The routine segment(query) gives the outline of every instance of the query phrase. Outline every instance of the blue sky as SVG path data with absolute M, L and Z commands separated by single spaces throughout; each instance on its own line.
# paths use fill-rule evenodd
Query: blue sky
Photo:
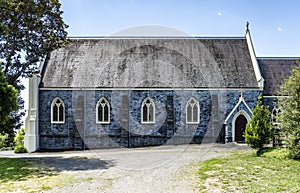
M 166 26 L 177 29 L 191 35 L 202 36 L 244 36 L 246 22 L 250 21 L 250 29 L 257 56 L 263 57 L 272 56 L 293 56 L 300 57 L 300 40 L 299 36 L 300 32 L 300 1 L 294 0 L 61 0 L 64 21 L 71 27 L 68 28 L 69 36 L 97 36 L 110 35 L 120 30 L 136 26 L 149 25 L 157 25 Z

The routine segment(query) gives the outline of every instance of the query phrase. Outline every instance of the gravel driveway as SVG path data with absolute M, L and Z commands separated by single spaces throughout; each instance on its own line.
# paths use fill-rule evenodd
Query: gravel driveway
M 95 150 L 81 151 L 53 152 L 49 153 L 36 153 L 19 155 L 6 153 L 1 153 L 0 156 L 21 157 L 28 157 L 34 160 L 40 164 L 45 164 L 58 172 L 70 174 L 75 174 L 77 178 L 83 178 L 91 180 L 85 180 L 63 187 L 53 187 L 48 192 L 58 192 L 63 193 L 76 192 L 80 193 L 87 192 L 144 192 L 173 192 L 197 192 L 197 177 L 195 173 L 197 170 L 199 162 L 205 160 L 215 157 L 229 154 L 229 151 L 249 148 L 246 146 L 233 143 L 228 144 L 213 144 L 191 145 L 167 146 L 127 149 L 126 148 L 116 149 Z

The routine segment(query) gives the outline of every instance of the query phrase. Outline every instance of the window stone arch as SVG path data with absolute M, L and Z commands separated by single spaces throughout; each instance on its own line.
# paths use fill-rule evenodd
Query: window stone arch
M 97 103 L 96 108 L 96 121 L 97 123 L 106 124 L 110 123 L 110 105 L 106 98 L 102 97 L 102 99 L 101 97 Z
M 51 108 L 51 123 L 56 123 L 61 124 L 65 123 L 65 106 L 63 100 L 58 97 L 56 98 L 52 101 Z
M 193 97 L 191 98 L 190 98 L 186 105 L 186 123 L 189 124 L 199 124 L 200 121 L 199 120 L 200 109 L 198 101 Z
M 155 105 L 152 99 L 148 97 L 144 99 L 141 106 L 141 123 L 146 123 L 144 124 L 151 123 L 155 123 Z

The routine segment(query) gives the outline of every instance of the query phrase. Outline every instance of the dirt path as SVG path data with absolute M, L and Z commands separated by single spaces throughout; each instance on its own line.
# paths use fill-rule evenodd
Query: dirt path
M 76 192 L 80 193 L 87 192 L 144 192 L 197 192 L 197 177 L 195 173 L 198 167 L 197 163 L 211 158 L 228 154 L 228 151 L 239 149 L 246 149 L 247 147 L 243 145 L 232 144 L 213 144 L 191 145 L 153 147 L 129 149 L 93 150 L 77 152 L 32 153 L 34 154 L 26 155 L 32 159 L 36 158 L 37 163 L 48 165 L 58 172 L 74 175 L 78 178 L 77 182 L 63 187 L 53 187 L 48 192 L 58 192 L 63 193 Z

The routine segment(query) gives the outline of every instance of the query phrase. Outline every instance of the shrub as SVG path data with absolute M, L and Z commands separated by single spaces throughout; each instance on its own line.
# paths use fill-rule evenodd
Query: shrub
M 25 129 L 23 128 L 19 130 L 17 134 L 16 134 L 14 138 L 14 142 L 16 146 L 19 145 L 23 144 L 24 137 L 25 133 Z
M 21 129 L 20 129 L 16 135 L 15 134 L 14 141 L 15 145 L 14 150 L 15 153 L 26 153 L 27 151 L 25 147 L 24 146 L 23 139 L 24 141 L 25 129 L 23 128 Z
M 23 144 L 19 145 L 18 145 L 14 147 L 14 153 L 26 153 L 27 151 Z
M 299 128 L 295 128 L 294 131 L 288 131 L 291 133 L 288 133 L 286 141 L 287 141 L 287 146 L 289 150 L 290 153 L 290 157 L 294 159 L 300 159 L 300 143 Z
M 261 94 L 258 98 L 257 104 L 255 108 L 253 109 L 252 114 L 251 120 L 249 122 L 246 126 L 245 134 L 244 135 L 246 144 L 252 148 L 258 150 L 257 153 L 259 155 L 261 150 L 263 149 L 264 145 L 269 143 L 271 139 L 272 129 L 271 131 L 272 125 L 270 118 L 270 114 L 269 110 L 265 107 L 263 106 L 262 102 L 262 98 Z
M 7 147 L 7 144 L 9 136 L 8 134 L 4 134 L 4 135 L 0 133 L 0 148 Z
M 272 158 L 283 159 L 288 159 L 290 157 L 289 150 L 286 148 L 267 148 L 261 151 L 261 156 L 264 157 Z

